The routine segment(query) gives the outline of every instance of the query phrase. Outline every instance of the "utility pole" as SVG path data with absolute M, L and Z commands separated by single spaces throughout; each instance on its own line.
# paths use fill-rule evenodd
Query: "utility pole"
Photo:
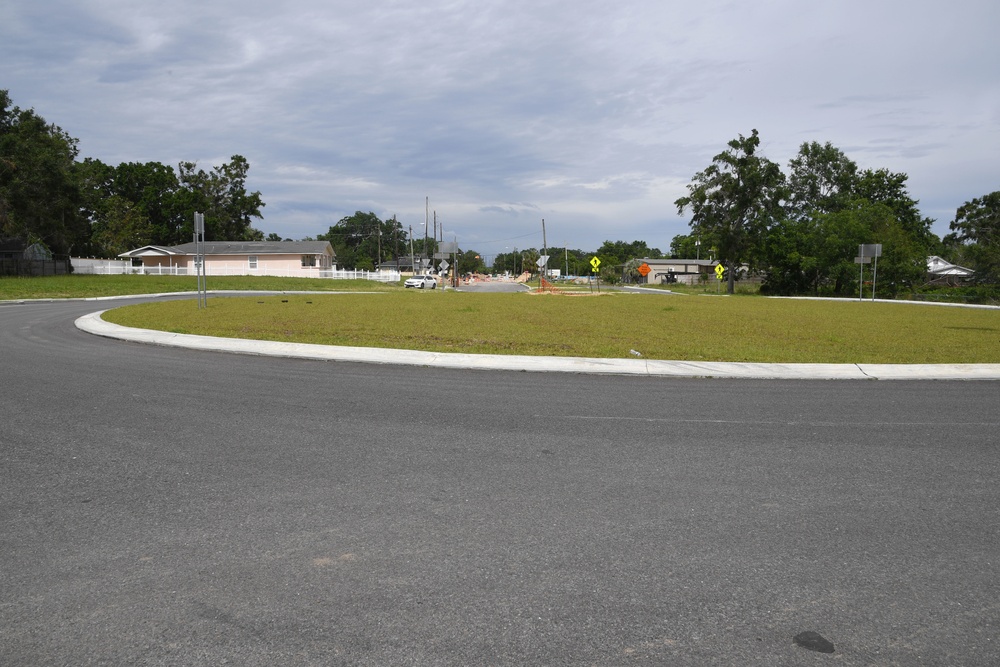
M 543 239 L 543 254 L 546 258 L 544 264 L 540 267 L 540 274 L 539 287 L 541 287 L 543 283 L 544 277 L 547 271 L 547 244 L 545 226 L 545 222 L 543 218 L 541 221 L 542 225 Z
M 411 271 L 415 277 L 416 275 L 414 263 L 414 254 L 412 232 L 412 224 L 409 227 L 409 241 L 410 245 L 411 267 Z
M 398 237 L 398 224 L 396 220 L 396 216 L 394 213 L 393 218 L 393 258 L 396 263 L 396 268 L 398 272 L 400 268 L 399 266 Z

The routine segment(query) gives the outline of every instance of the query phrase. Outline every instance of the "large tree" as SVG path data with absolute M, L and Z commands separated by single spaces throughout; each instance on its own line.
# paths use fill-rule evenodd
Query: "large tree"
M 759 259 L 758 252 L 767 231 L 782 215 L 782 201 L 785 195 L 785 178 L 777 164 L 757 154 L 760 142 L 758 133 L 755 128 L 749 137 L 740 136 L 728 143 L 728 149 L 715 156 L 711 165 L 695 175 L 688 187 L 689 195 L 675 201 L 679 215 L 690 208 L 692 215 L 690 224 L 695 234 L 709 236 L 716 240 L 720 260 L 728 270 L 728 293 L 735 292 L 735 273 L 744 262 L 754 268 Z
M 0 236 L 16 237 L 29 242 L 42 242 L 56 254 L 66 254 L 86 243 L 89 233 L 86 221 L 80 214 L 80 193 L 73 172 L 74 161 L 78 153 L 77 141 L 56 125 L 48 123 L 32 110 L 23 110 L 13 105 L 7 90 L 0 90 Z
M 263 240 L 263 233 L 251 226 L 252 218 L 263 218 L 260 209 L 265 206 L 259 191 L 246 192 L 246 180 L 250 165 L 242 155 L 233 155 L 229 163 L 213 167 L 209 173 L 199 169 L 195 162 L 180 162 L 179 167 L 179 181 L 183 190 L 179 195 L 184 227 L 181 232 L 181 237 L 190 238 L 193 232 L 193 212 L 201 212 L 205 216 L 205 240 L 234 241 L 250 241 Z
M 873 170 L 868 168 L 859 174 L 854 188 L 854 196 L 875 203 L 882 203 L 889 207 L 905 233 L 927 251 L 938 242 L 931 230 L 933 220 L 922 216 L 918 208 L 918 201 L 910 197 L 906 185 L 909 176 L 904 173 L 894 173 L 884 169 Z
M 834 213 L 850 206 L 853 199 L 857 181 L 857 165 L 829 142 L 823 145 L 815 142 L 801 144 L 798 155 L 789 161 L 788 198 L 786 209 L 790 218 L 801 219 L 818 214 Z
M 340 265 L 349 268 L 365 270 L 375 270 L 385 261 L 409 254 L 407 235 L 395 218 L 383 221 L 373 212 L 356 211 L 352 216 L 346 216 L 330 227 L 327 233 L 319 236 L 320 240 L 328 240 L 334 248 Z
M 962 246 L 962 254 L 976 271 L 975 280 L 981 283 L 1000 283 L 1000 191 L 996 191 L 982 197 L 974 199 L 965 203 L 957 209 L 955 218 L 950 224 L 951 234 L 946 237 L 946 241 L 956 242 Z
M 890 207 L 884 203 L 873 203 L 865 199 L 856 199 L 849 205 L 830 213 L 815 213 L 807 217 L 785 219 L 771 228 L 763 251 L 769 267 L 761 290 L 773 294 L 817 294 L 825 293 L 843 295 L 857 294 L 860 271 L 854 260 L 860 244 L 878 243 L 883 245 L 883 254 L 878 261 L 878 290 L 881 295 L 894 297 L 902 290 L 911 288 L 922 276 L 926 268 L 926 256 L 920 244 L 905 231 Z
M 103 201 L 100 214 L 93 224 L 92 242 L 99 256 L 114 257 L 130 250 L 150 244 L 153 239 L 153 230 L 146 215 L 136 206 L 122 197 L 114 195 Z
M 144 238 L 143 244 L 172 245 L 191 240 L 182 236 L 185 213 L 185 203 L 190 197 L 180 197 L 180 186 L 173 168 L 159 163 L 123 163 L 114 168 L 97 160 L 89 158 L 75 165 L 82 193 L 84 213 L 91 222 L 93 233 L 93 253 L 109 255 L 118 242 L 108 245 L 108 229 L 142 229 L 142 234 L 128 233 L 127 238 Z M 129 224 L 122 227 L 122 211 L 128 211 Z

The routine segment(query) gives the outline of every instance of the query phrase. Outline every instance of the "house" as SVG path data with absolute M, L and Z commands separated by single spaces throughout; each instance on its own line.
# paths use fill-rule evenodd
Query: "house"
M 646 277 L 647 284 L 661 284 L 672 283 L 697 284 L 701 278 L 714 278 L 714 266 L 719 263 L 715 260 L 660 258 L 662 259 L 642 259 L 638 261 L 649 265 L 650 271 Z
M 944 284 L 955 285 L 963 281 L 971 279 L 974 274 L 973 270 L 950 263 L 938 256 L 929 256 L 927 262 L 927 273 L 929 282 L 937 284 Z
M 205 242 L 201 244 L 205 260 L 205 275 L 258 275 L 296 277 L 328 277 L 336 268 L 336 256 L 330 243 L 326 241 L 280 242 Z M 149 245 L 120 254 L 119 257 L 132 260 L 144 274 L 196 275 L 196 265 L 197 244 L 192 242 L 175 246 L 161 246 Z

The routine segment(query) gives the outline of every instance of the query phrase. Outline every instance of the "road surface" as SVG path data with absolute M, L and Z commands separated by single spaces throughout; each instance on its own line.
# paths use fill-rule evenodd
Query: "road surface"
M 91 302 L 1 305 L 0 467 L 0 664 L 490 665 L 745 665 L 996 664 L 1000 659 L 1000 460 L 997 443 L 1000 384 L 995 382 L 706 380 L 455 370 L 269 358 L 174 349 L 103 339 L 75 329 L 74 318 L 100 308 Z M 795 643 L 804 631 L 817 633 L 835 648 L 825 654 Z

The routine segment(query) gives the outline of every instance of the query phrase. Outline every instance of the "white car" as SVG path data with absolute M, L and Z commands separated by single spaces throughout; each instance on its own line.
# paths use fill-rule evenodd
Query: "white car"
M 436 278 L 434 276 L 426 275 L 422 275 L 418 276 L 414 276 L 406 280 L 404 284 L 404 288 L 414 288 L 423 289 L 427 288 L 431 289 L 435 289 L 437 284 Z

